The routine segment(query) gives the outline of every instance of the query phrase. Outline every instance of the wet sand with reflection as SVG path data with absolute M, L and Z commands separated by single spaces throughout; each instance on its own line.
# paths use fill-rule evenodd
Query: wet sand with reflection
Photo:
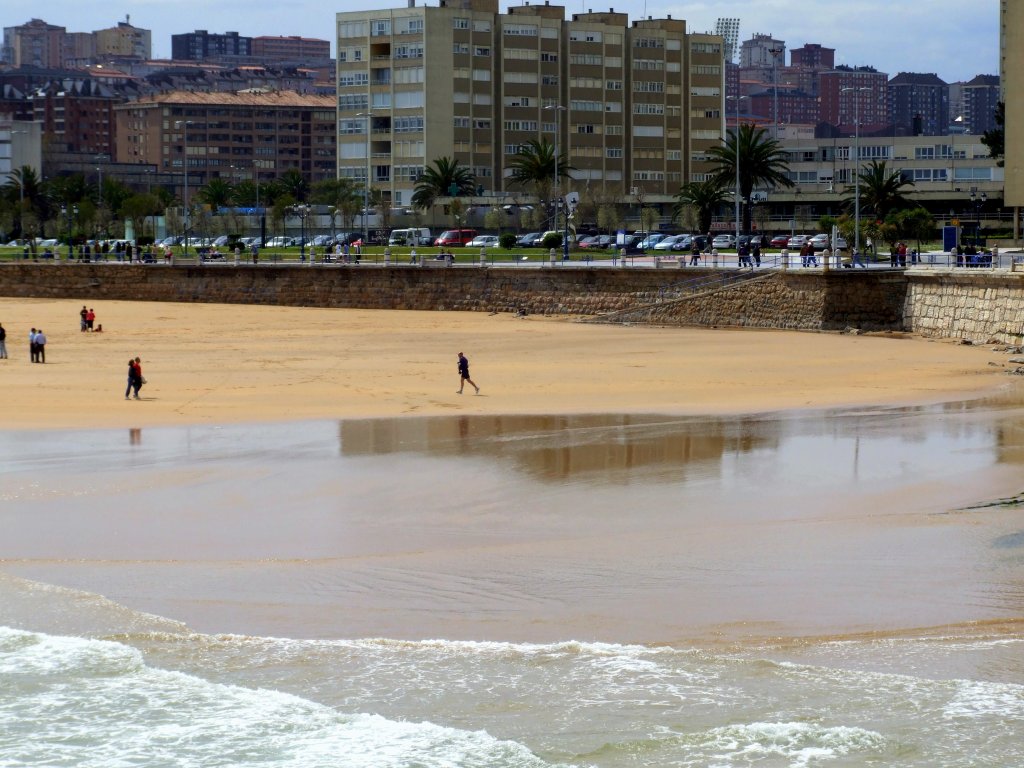
M 986 622 L 1013 627 L 1024 613 L 1023 529 L 1017 504 L 977 505 L 1018 494 L 1024 453 L 1024 409 L 1011 396 L 949 405 L 772 414 L 740 418 L 592 415 L 537 417 L 488 415 L 57 433 L 6 433 L 0 441 L 0 463 L 7 467 L 4 498 L 18 503 L 8 522 L 2 570 L 16 576 L 98 593 L 126 606 L 182 621 L 198 631 L 298 637 L 376 637 L 557 641 L 569 638 L 620 642 L 712 644 L 869 633 L 897 634 Z M 40 473 L 58 465 L 62 471 L 44 486 L 37 482 Z

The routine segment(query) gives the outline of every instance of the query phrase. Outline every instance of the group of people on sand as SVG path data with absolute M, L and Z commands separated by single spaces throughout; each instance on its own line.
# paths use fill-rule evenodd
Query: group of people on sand
M 98 329 L 94 329 L 94 324 L 96 316 L 94 309 L 88 308 L 84 304 L 80 312 L 80 328 L 81 332 L 92 332 L 96 330 L 102 331 L 102 325 L 99 326 Z

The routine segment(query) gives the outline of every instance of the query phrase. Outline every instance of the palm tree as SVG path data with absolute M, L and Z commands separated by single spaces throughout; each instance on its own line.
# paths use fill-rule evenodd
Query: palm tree
M 290 195 L 296 202 L 305 203 L 309 190 L 309 184 L 301 172 L 294 168 L 286 171 L 276 180 L 283 193 Z
M 859 174 L 860 203 L 862 212 L 866 211 L 881 221 L 891 212 L 909 207 L 910 203 L 901 191 L 906 185 L 913 185 L 913 182 L 904 178 L 899 170 L 888 171 L 885 161 L 872 160 Z M 851 193 L 844 201 L 845 206 L 852 209 L 854 205 L 854 197 Z
M 555 146 L 547 141 L 531 140 L 521 146 L 509 165 L 511 169 L 510 179 L 521 186 L 533 185 L 539 197 L 544 197 L 544 192 L 550 189 L 556 181 L 568 176 L 568 171 L 573 169 L 568 163 L 564 153 L 558 155 L 556 164 Z
M 691 182 L 683 185 L 675 196 L 677 201 L 673 209 L 673 216 L 678 218 L 685 206 L 691 206 L 696 209 L 698 218 L 698 231 L 702 233 L 709 232 L 711 228 L 712 218 L 715 211 L 729 196 L 726 186 L 722 184 L 717 177 L 711 177 L 704 181 L 698 182 Z
M 725 186 L 735 186 L 737 156 L 739 163 L 739 172 L 743 228 L 745 232 L 751 232 L 751 211 L 750 200 L 754 187 L 763 185 L 787 187 L 795 186 L 787 176 L 788 164 L 778 141 L 769 137 L 766 130 L 749 123 L 742 123 L 737 130 L 730 131 L 724 144 L 713 147 L 707 152 L 716 166 L 714 176 Z
M 230 204 L 233 194 L 232 186 L 228 182 L 221 178 L 213 178 L 203 187 L 199 191 L 197 197 L 204 203 L 208 205 L 215 212 L 222 207 L 226 207 Z
M 428 210 L 433 206 L 437 198 L 450 196 L 452 184 L 456 187 L 457 195 L 472 195 L 475 191 L 475 178 L 468 168 L 461 166 L 458 160 L 445 156 L 437 159 L 425 168 L 416 185 L 411 201 L 414 208 Z

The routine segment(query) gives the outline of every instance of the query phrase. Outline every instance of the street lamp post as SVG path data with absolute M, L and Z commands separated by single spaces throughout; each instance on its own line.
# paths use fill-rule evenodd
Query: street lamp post
M 855 185 L 855 216 L 854 249 L 859 259 L 860 249 L 860 205 L 859 190 L 860 168 L 859 145 L 859 93 L 872 90 L 867 87 L 848 87 L 839 89 L 843 92 L 854 92 L 855 118 L 855 147 L 854 151 L 855 159 L 854 163 Z
M 768 52 L 772 55 L 773 67 L 773 139 L 778 140 L 778 127 L 779 123 L 778 116 L 778 79 L 777 74 L 778 60 L 778 56 L 783 52 L 784 48 L 771 47 Z
M 734 151 L 735 155 L 734 159 L 735 171 L 735 230 L 737 253 L 739 248 L 741 205 L 740 153 L 740 126 L 739 113 L 740 95 L 734 96 L 727 96 L 726 99 L 735 101 L 735 121 L 734 136 L 735 142 Z
M 300 261 L 305 262 L 306 257 L 305 252 L 306 235 L 305 224 L 306 219 L 309 214 L 311 209 L 309 205 L 299 204 L 291 207 L 291 213 L 300 219 Z
M 556 127 L 554 143 L 554 160 L 552 198 L 557 198 L 561 196 L 557 194 L 560 185 L 559 164 L 559 146 L 561 119 L 561 113 L 568 110 L 565 106 L 559 105 L 549 105 L 542 108 L 548 111 L 554 111 L 556 116 Z M 553 204 L 553 229 L 557 227 L 557 218 L 559 207 L 557 203 Z M 568 247 L 567 236 L 563 238 L 563 258 L 568 259 Z M 568 227 L 568 223 L 566 218 L 566 235 Z
M 974 207 L 976 226 L 975 247 L 981 248 L 981 240 L 980 236 L 981 226 L 980 211 L 982 206 L 987 200 L 987 194 L 984 192 L 977 194 L 976 188 L 972 187 L 969 195 Z
M 373 114 L 372 109 L 370 111 L 357 113 L 355 117 L 362 117 L 366 118 L 366 181 L 364 187 L 363 228 L 363 242 L 365 246 L 369 241 L 368 234 L 368 213 L 369 191 L 371 172 L 371 145 L 370 136 L 372 128 L 372 118 Z
M 184 255 L 188 255 L 190 222 L 191 215 L 189 202 L 188 133 L 188 126 L 192 125 L 194 121 L 184 120 L 175 121 L 175 128 L 183 128 L 182 134 L 184 158 L 183 162 L 184 172 L 184 200 L 185 216 Z

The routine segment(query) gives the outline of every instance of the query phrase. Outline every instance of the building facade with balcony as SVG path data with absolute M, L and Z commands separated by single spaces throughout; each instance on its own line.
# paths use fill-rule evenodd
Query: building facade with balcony
M 236 57 L 248 57 L 252 55 L 252 37 L 241 36 L 236 32 L 230 31 L 222 34 L 209 32 L 205 30 L 195 30 L 195 32 L 171 35 L 173 60 L 192 61 Z
M 927 135 L 936 136 L 947 134 L 950 118 L 949 85 L 933 73 L 913 73 L 901 72 L 889 80 L 887 87 L 888 111 L 897 136 Z
M 579 13 L 566 20 L 564 7 L 546 4 L 514 6 L 499 14 L 497 0 L 442 0 L 438 6 L 338 13 L 337 18 L 338 174 L 380 189 L 395 207 L 409 205 L 417 180 L 425 167 L 441 157 L 451 157 L 470 170 L 484 193 L 516 196 L 531 193 L 510 183 L 511 161 L 529 140 L 554 144 L 572 167 L 561 191 L 585 189 L 667 204 L 685 181 L 702 179 L 710 169 L 705 152 L 722 139 L 724 66 L 721 37 L 687 33 L 685 21 L 668 18 L 630 21 L 624 12 Z

